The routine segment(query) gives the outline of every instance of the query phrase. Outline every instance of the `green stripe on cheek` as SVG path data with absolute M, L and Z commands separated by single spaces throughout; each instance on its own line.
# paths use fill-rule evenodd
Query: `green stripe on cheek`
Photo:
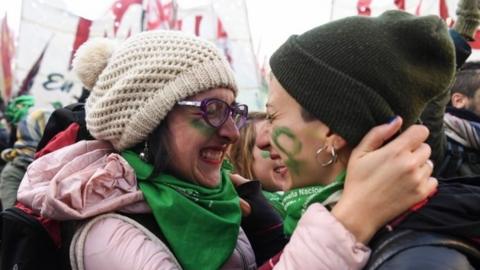
M 191 126 L 196 129 L 202 134 L 207 137 L 210 136 L 215 133 L 215 129 L 206 123 L 205 123 L 203 119 L 193 119 L 190 123 Z
M 265 159 L 269 159 L 270 157 L 270 153 L 267 151 L 263 151 L 263 149 L 260 153 L 261 157 Z
M 272 134 L 272 138 L 273 142 L 278 149 L 287 156 L 287 161 L 286 159 L 285 164 L 293 174 L 299 175 L 300 173 L 301 162 L 296 159 L 295 155 L 299 154 L 302 148 L 302 144 L 290 129 L 286 127 L 278 127 L 273 130 Z M 287 137 L 282 140 L 290 140 L 291 149 L 287 149 L 281 145 L 280 140 L 281 137 Z

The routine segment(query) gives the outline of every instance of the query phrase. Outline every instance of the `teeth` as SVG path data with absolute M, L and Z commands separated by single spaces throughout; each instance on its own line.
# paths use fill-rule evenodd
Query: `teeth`
M 223 152 L 224 151 L 209 150 L 205 150 L 201 152 L 201 157 L 205 159 L 218 161 L 222 158 Z

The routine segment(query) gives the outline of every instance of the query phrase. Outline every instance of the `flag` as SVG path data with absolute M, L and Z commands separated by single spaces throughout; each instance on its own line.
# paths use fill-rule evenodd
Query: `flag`
M 53 102 L 59 102 L 64 105 L 76 102 L 83 92 L 83 85 L 71 68 L 73 58 L 79 47 L 90 38 L 99 38 L 103 37 L 122 40 L 142 30 L 142 0 L 115 0 L 111 8 L 107 10 L 105 14 L 93 20 L 86 19 L 70 13 L 64 1 L 22 0 L 22 14 L 20 24 L 20 29 L 15 66 L 15 75 L 23 80 L 19 90 L 21 93 L 28 92 L 36 98 L 36 106 L 50 107 Z
M 37 75 L 44 56 L 50 42 L 49 40 L 46 45 L 44 47 L 42 51 L 30 69 L 25 78 L 24 78 L 17 94 L 17 96 L 28 94 L 33 84 L 34 80 Z
M 357 9 L 358 15 L 366 16 L 370 16 L 371 14 L 371 9 L 370 7 L 372 0 L 358 0 L 357 5 Z
M 0 87 L 2 92 L 1 95 L 3 102 L 7 102 L 10 98 L 12 94 L 13 76 L 13 58 L 15 53 L 13 33 L 11 31 L 8 25 L 7 14 L 5 14 L 1 21 L 0 28 L 0 50 L 1 72 L 0 76 L 2 79 L 3 83 Z

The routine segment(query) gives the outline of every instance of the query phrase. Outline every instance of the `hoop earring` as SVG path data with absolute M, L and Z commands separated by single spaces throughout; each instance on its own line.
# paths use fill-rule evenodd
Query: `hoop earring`
M 145 162 L 148 162 L 149 160 L 149 148 L 148 143 L 149 142 L 145 141 L 144 148 L 142 151 L 139 155 L 140 159 Z
M 319 164 L 323 167 L 329 166 L 330 165 L 336 162 L 337 158 L 337 153 L 336 155 L 335 148 L 333 147 L 331 147 L 331 151 L 330 152 L 331 158 L 327 161 Z M 326 145 L 322 146 L 324 147 L 319 148 L 316 152 L 316 160 L 319 161 L 319 155 L 329 147 Z

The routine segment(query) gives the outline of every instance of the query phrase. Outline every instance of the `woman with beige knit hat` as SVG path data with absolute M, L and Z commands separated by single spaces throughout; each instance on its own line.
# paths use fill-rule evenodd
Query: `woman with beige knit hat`
M 247 106 L 235 102 L 237 91 L 232 70 L 215 46 L 205 40 L 179 32 L 151 31 L 132 36 L 121 44 L 115 44 L 103 39 L 90 41 L 80 48 L 74 60 L 74 67 L 85 86 L 92 90 L 85 107 L 87 128 L 96 140 L 80 142 L 57 150 L 38 159 L 33 163 L 22 182 L 18 196 L 19 202 L 46 218 L 57 220 L 83 220 L 93 217 L 75 232 L 70 247 L 70 262 L 73 269 L 254 269 L 263 262 L 258 259 L 274 255 L 283 248 L 285 240 L 279 220 L 258 190 L 239 176 L 230 176 L 228 164 L 223 163 L 226 148 L 237 139 L 248 112 Z M 387 166 L 381 158 L 394 157 L 397 153 L 375 150 L 394 128 L 382 126 L 373 130 L 359 147 L 363 157 L 352 159 L 349 184 L 355 186 L 370 180 L 361 193 L 346 194 L 336 209 L 336 218 L 327 212 L 320 216 L 306 214 L 308 222 L 300 226 L 312 232 L 312 242 L 298 249 L 297 253 L 314 252 L 324 259 L 325 269 L 343 269 L 346 264 L 352 269 L 358 269 L 368 257 L 368 249 L 358 244 L 353 236 L 368 234 L 371 227 L 401 213 L 414 201 L 424 197 L 426 189 L 412 176 L 419 170 L 395 171 L 386 175 L 379 175 L 363 168 L 365 162 L 373 163 L 380 169 L 403 167 L 402 160 L 393 159 Z M 405 136 L 395 141 L 411 144 L 411 149 L 418 149 L 424 136 Z M 408 175 L 401 186 L 392 188 L 391 181 Z M 370 221 L 353 214 L 360 211 L 375 216 Z M 248 202 L 242 215 L 238 193 Z M 369 197 L 378 190 L 383 191 L 373 203 Z M 377 215 L 370 211 L 385 205 L 389 206 Z M 332 246 L 337 247 L 337 254 L 330 254 L 327 249 Z M 304 243 L 293 235 L 290 244 Z M 302 269 L 312 266 L 298 261 Z M 235 191 L 230 178 L 238 184 Z M 404 198 L 406 202 L 397 202 L 398 197 Z
M 433 164 L 429 159 L 432 150 L 426 143 L 420 143 L 428 137 L 428 128 L 414 125 L 428 101 L 447 91 L 454 78 L 455 70 L 455 49 L 445 24 L 438 16 L 417 17 L 401 11 L 387 11 L 378 17 L 372 18 L 356 16 L 334 21 L 312 29 L 300 35 L 293 35 L 271 56 L 270 65 L 272 70 L 267 110 L 269 125 L 257 139 L 257 146 L 270 152 L 270 156 L 283 161 L 290 173 L 282 203 L 285 211 L 284 230 L 293 240 L 310 239 L 315 235 L 305 227 L 315 217 L 329 219 L 331 214 L 351 232 L 358 243 L 357 253 L 366 252 L 366 245 L 375 234 L 373 255 L 367 269 L 474 269 L 480 262 L 478 247 L 472 240 L 479 238 L 480 214 L 480 186 L 478 179 L 444 182 L 437 189 L 438 181 L 431 177 Z M 381 188 L 371 193 L 368 203 L 377 202 L 378 197 L 391 196 L 397 200 L 397 205 L 386 204 L 366 212 L 367 206 L 349 198 L 352 194 L 365 192 L 377 178 L 373 177 L 356 182 L 351 180 L 359 177 L 355 172 L 359 167 L 385 177 L 381 181 L 389 181 L 390 185 L 403 189 L 406 179 L 413 179 L 417 184 L 410 194 L 390 194 Z M 361 145 L 368 131 L 378 125 L 386 122 L 384 133 L 391 135 L 401 129 L 397 139 L 386 144 L 382 149 L 396 154 L 386 157 L 378 153 L 365 153 Z M 298 242 L 287 244 L 276 267 L 296 270 L 299 261 L 308 261 L 313 265 L 324 265 L 325 259 L 309 249 L 301 255 L 292 255 L 303 245 Z M 403 207 L 403 203 L 413 206 L 403 215 L 396 218 L 390 208 Z M 379 166 L 373 160 L 362 162 L 362 157 L 373 155 L 386 166 Z M 358 212 L 344 212 L 345 205 L 358 205 Z M 338 247 L 330 246 L 325 253 L 336 254 Z M 335 269 L 349 269 L 352 264 L 344 263 Z M 395 162 L 403 163 L 403 167 L 387 167 Z M 406 141 L 411 136 L 420 138 L 415 143 Z M 366 226 L 363 231 L 357 231 L 358 222 Z M 385 220 L 390 220 L 389 226 L 384 230 Z M 427 195 L 432 196 L 429 202 L 423 200 Z M 446 234 L 422 233 L 417 231 L 426 231 Z M 367 264 L 367 257 L 363 257 L 361 264 Z M 395 172 L 399 177 L 388 177 Z M 474 7 L 480 11 L 475 0 Z

